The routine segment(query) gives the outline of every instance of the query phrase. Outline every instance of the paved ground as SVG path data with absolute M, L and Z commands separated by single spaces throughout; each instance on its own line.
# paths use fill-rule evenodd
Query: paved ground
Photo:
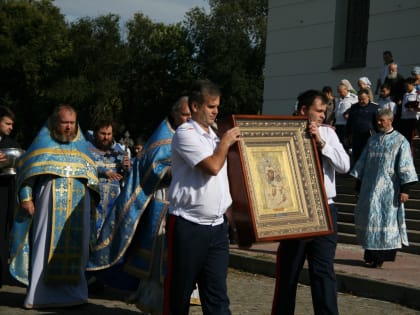
M 76 314 L 81 315 L 138 315 L 142 314 L 135 306 L 126 304 L 122 292 L 109 289 L 106 290 L 103 298 L 90 299 L 89 304 L 85 306 L 71 309 L 41 310 L 25 310 L 20 307 L 24 298 L 24 288 L 16 286 L 4 286 L 0 291 L 0 314 L 15 315 L 72 315 Z M 251 314 L 254 315 L 266 315 L 270 314 L 273 292 L 275 283 L 274 278 L 270 277 L 243 272 L 230 268 L 229 273 L 228 284 L 229 294 L 231 301 L 231 310 L 233 315 Z M 387 315 L 409 315 L 420 314 L 420 311 L 407 308 L 400 305 L 378 300 L 359 297 L 348 294 L 339 294 L 339 307 L 341 315 L 382 315 L 386 312 Z M 298 298 L 296 311 L 296 315 L 309 315 L 313 314 L 309 286 L 301 285 L 298 290 Z M 190 315 L 197 315 L 202 314 L 200 306 L 191 306 Z
M 373 269 L 364 267 L 362 263 L 363 251 L 358 245 L 339 244 L 336 253 L 335 265 L 340 293 L 339 298 L 339 309 L 341 315 L 384 315 L 403 315 L 420 314 L 420 255 L 399 252 L 395 263 L 385 263 L 381 269 Z M 236 269 L 229 269 L 228 285 L 232 314 L 246 314 L 259 315 L 270 314 L 275 281 L 275 254 L 278 243 L 272 242 L 254 244 L 251 248 L 243 249 L 231 245 L 230 265 Z M 108 288 L 103 297 L 90 299 L 89 304 L 79 308 L 42 311 L 32 310 L 25 310 L 21 308 L 24 298 L 25 288 L 15 285 L 4 285 L 0 292 L 0 314 L 15 315 L 33 315 L 37 314 L 48 315 L 72 315 L 76 313 L 82 315 L 124 315 L 143 314 L 133 305 L 129 305 L 124 302 L 124 293 L 119 291 Z M 309 286 L 301 285 L 298 290 L 296 314 L 313 314 Z M 202 314 L 200 307 L 192 306 L 190 315 Z M 305 268 L 300 279 L 303 284 L 308 284 L 308 278 Z
M 398 252 L 395 262 L 385 262 L 382 268 L 374 269 L 363 266 L 363 249 L 357 245 L 343 244 L 339 243 L 337 249 L 335 259 L 335 270 L 337 275 L 338 287 L 339 291 L 354 294 L 360 296 L 374 298 L 389 301 L 414 308 L 420 310 L 420 255 Z M 231 246 L 230 266 L 234 268 L 245 270 L 249 272 L 275 277 L 275 254 L 277 249 L 278 243 L 274 242 L 254 243 L 251 248 L 245 249 L 240 249 L 236 246 Z M 310 282 L 305 268 L 301 275 L 300 281 L 304 284 L 308 284 Z

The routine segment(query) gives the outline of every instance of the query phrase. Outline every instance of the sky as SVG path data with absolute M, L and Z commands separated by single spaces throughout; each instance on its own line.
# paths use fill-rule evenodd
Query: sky
M 60 8 L 62 15 L 63 13 L 68 21 L 73 21 L 83 17 L 92 17 L 92 18 L 110 13 L 118 14 L 123 22 L 132 18 L 134 13 L 140 12 L 149 17 L 153 22 L 158 23 L 172 24 L 182 21 L 186 12 L 195 7 L 205 8 L 208 13 L 208 1 L 204 0 L 54 0 L 54 5 Z

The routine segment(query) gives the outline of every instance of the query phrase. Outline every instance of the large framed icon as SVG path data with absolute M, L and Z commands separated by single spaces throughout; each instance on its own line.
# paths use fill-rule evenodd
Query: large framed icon
M 219 134 L 236 125 L 240 128 L 241 140 L 230 148 L 228 155 L 228 173 L 231 193 L 233 201 L 231 213 L 237 232 L 239 245 L 248 246 L 254 242 L 278 240 L 296 238 L 307 238 L 322 235 L 331 234 L 333 230 L 330 211 L 325 192 L 321 165 L 314 139 L 309 134 L 307 130 L 308 123 L 306 117 L 294 116 L 250 115 L 231 115 L 218 122 Z

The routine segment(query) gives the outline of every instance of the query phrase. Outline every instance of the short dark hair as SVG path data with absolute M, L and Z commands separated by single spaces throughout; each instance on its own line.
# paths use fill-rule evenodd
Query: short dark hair
M 300 111 L 303 106 L 307 107 L 308 108 L 312 106 L 315 99 L 319 98 L 324 102 L 322 103 L 327 103 L 328 101 L 325 95 L 321 91 L 315 90 L 307 90 L 299 95 L 298 98 L 297 111 Z
M 219 87 L 219 86 L 207 79 L 203 79 L 205 80 L 198 80 L 193 83 L 190 90 L 188 98 L 188 101 L 190 109 L 192 104 L 195 103 L 202 105 L 204 101 L 204 97 L 208 95 L 211 96 L 221 96 L 221 91 Z
M 393 57 L 392 52 L 388 50 L 384 50 L 386 51 L 383 51 L 383 55 L 390 55 L 388 56 Z
M 407 84 L 412 84 L 414 85 L 416 81 L 417 80 L 413 77 L 408 77 L 404 79 L 404 83 Z
M 380 89 L 386 88 L 387 89 L 391 90 L 391 84 L 387 82 L 383 83 L 380 87 Z
M 362 94 L 366 94 L 369 95 L 370 93 L 368 89 L 360 89 L 357 94 L 358 96 Z
M 13 111 L 9 108 L 5 106 L 0 106 L 0 119 L 4 118 L 2 117 L 7 117 L 14 121 L 15 121 L 15 115 Z
M 333 90 L 331 86 L 325 86 L 322 88 L 322 91 L 324 94 L 329 93 L 331 93 L 332 95 L 333 91 Z
M 95 134 L 100 128 L 106 127 L 110 126 L 115 130 L 114 122 L 109 118 L 102 118 L 96 120 L 93 125 L 93 130 Z

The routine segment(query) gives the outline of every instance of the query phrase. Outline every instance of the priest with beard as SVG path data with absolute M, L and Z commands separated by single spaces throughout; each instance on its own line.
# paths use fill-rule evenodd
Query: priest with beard
M 410 187 L 417 182 L 418 178 L 411 153 L 410 145 L 406 138 L 393 128 L 393 112 L 389 109 L 383 109 L 378 112 L 377 121 L 379 132 L 369 139 L 359 159 L 349 174 L 357 179 L 358 183 L 356 188 L 359 193 L 358 201 L 354 211 L 355 221 L 355 228 L 358 242 L 365 249 L 364 256 L 365 267 L 380 268 L 385 261 L 395 261 L 397 250 L 409 245 L 408 240 L 404 203 L 408 201 L 409 197 Z
M 97 167 L 99 183 L 100 197 L 100 202 L 97 207 L 96 212 L 96 222 L 95 233 L 98 234 L 102 227 L 106 217 L 108 216 L 118 197 L 124 184 L 124 176 L 129 172 L 131 164 L 129 155 L 127 150 L 114 140 L 114 133 L 115 127 L 111 119 L 105 118 L 100 118 L 95 123 L 93 127 L 93 133 L 88 132 L 86 135 L 89 150 L 93 157 Z
M 404 78 L 398 71 L 398 64 L 396 63 L 390 63 L 388 66 L 389 70 L 389 74 L 387 76 L 385 80 L 385 83 L 389 84 L 391 88 L 391 92 L 390 94 L 392 101 L 394 101 L 398 106 L 399 104 L 399 109 L 401 109 L 401 103 L 405 92 L 404 87 Z M 398 120 L 401 110 L 399 110 L 396 117 Z
M 113 222 L 118 221 L 117 212 L 114 208 L 127 179 L 131 166 L 130 156 L 127 149 L 114 140 L 114 134 L 115 126 L 112 120 L 108 118 L 98 118 L 93 126 L 93 131 L 89 131 L 85 134 L 88 141 L 88 147 L 97 167 L 99 183 L 100 201 L 93 217 L 91 235 L 91 239 L 95 244 L 100 235 L 101 231 L 104 227 L 105 222 Z M 102 294 L 106 285 L 120 289 L 133 290 L 138 286 L 138 280 L 128 276 L 122 271 L 124 260 L 120 260 L 115 266 L 101 270 L 88 270 L 87 275 L 89 292 L 90 296 Z
M 15 279 L 28 286 L 23 308 L 49 308 L 66 307 L 84 304 L 88 302 L 88 291 L 85 270 L 88 259 L 89 249 L 90 215 L 94 210 L 99 198 L 96 166 L 89 152 L 86 141 L 78 125 L 76 111 L 70 105 L 60 104 L 55 110 L 18 163 L 16 183 L 19 206 L 16 211 L 11 234 L 11 255 L 10 272 Z

